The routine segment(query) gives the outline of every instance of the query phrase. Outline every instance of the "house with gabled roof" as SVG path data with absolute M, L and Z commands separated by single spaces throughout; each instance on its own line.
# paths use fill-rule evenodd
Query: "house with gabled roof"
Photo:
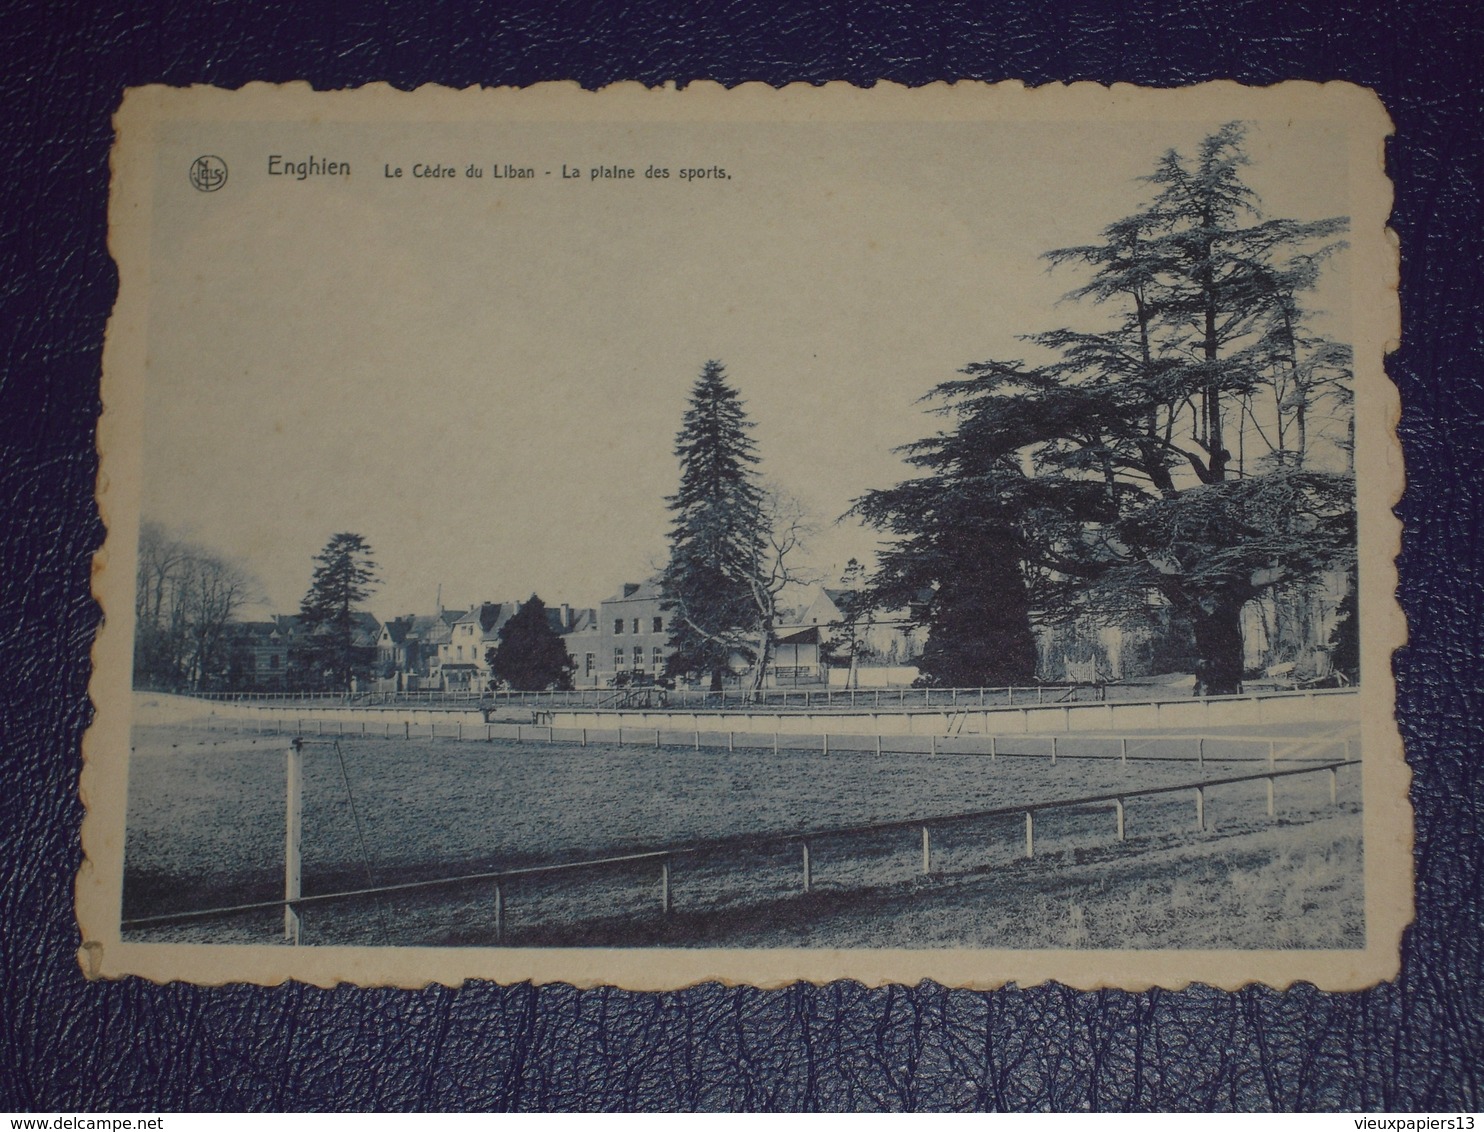
M 449 641 L 453 624 L 464 614 L 458 610 L 441 610 L 438 614 L 408 615 L 382 622 L 378 639 L 378 674 L 391 690 L 416 690 L 436 681 L 440 662 L 440 647 Z

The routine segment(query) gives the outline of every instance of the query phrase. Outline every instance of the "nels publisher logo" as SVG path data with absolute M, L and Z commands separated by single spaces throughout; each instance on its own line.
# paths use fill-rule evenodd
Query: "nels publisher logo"
M 222 188 L 227 183 L 228 171 L 225 160 L 213 155 L 204 155 L 197 158 L 192 162 L 189 173 L 191 183 L 199 192 L 214 192 Z

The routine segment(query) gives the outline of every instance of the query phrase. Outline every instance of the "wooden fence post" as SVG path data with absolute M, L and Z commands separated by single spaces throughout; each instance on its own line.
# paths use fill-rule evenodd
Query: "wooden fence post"
M 809 840 L 802 840 L 802 866 L 803 890 L 806 894 L 811 891 L 812 885 L 811 852 Z
M 1127 738 L 1120 738 L 1120 766 L 1126 766 L 1128 754 L 1128 742 Z
M 502 941 L 505 929 L 505 912 L 503 888 L 501 880 L 495 879 L 494 886 L 495 938 L 497 943 Z
M 1266 777 L 1266 808 L 1267 816 L 1271 818 L 1275 816 L 1275 798 L 1274 779 L 1271 777 Z
M 671 914 L 672 908 L 670 864 L 670 858 L 666 856 L 661 858 L 661 872 L 660 876 L 661 888 L 661 906 L 662 914 L 667 916 Z
M 1200 786 L 1194 787 L 1194 792 L 1196 815 L 1196 829 L 1203 832 L 1206 828 L 1204 801 L 1204 788 Z
M 878 732 L 875 736 L 875 754 L 879 757 L 882 753 L 882 737 L 878 730 Z
M 728 751 L 732 753 L 735 749 L 734 744 L 734 732 L 729 730 L 727 734 L 728 746 Z
M 410 740 L 410 720 L 404 720 L 404 739 Z
M 925 876 L 931 873 L 931 846 L 929 825 L 924 824 L 921 829 L 922 851 L 922 871 Z
M 1197 738 L 1197 757 L 1198 767 L 1204 768 L 1204 737 Z
M 1117 839 L 1121 842 L 1126 840 L 1125 817 L 1125 812 L 1124 801 L 1121 797 L 1115 800 L 1115 805 L 1117 828 Z
M 1025 856 L 1031 859 L 1034 855 L 1034 816 L 1032 811 L 1025 811 Z
M 287 749 L 286 772 L 286 812 L 284 938 L 287 943 L 297 946 L 300 941 L 300 917 L 293 903 L 301 896 L 302 779 L 303 740 L 295 736 Z
M 992 734 L 990 737 L 990 756 L 992 763 L 997 759 L 997 736 Z
M 585 748 L 587 745 L 587 728 L 583 727 L 581 730 L 581 746 Z
M 1055 765 L 1057 760 L 1058 746 L 1058 738 L 1054 734 L 1051 738 L 1051 765 Z
M 1329 771 L 1330 802 L 1331 806 L 1337 804 L 1337 768 L 1331 767 Z
M 822 736 L 822 754 L 827 756 L 829 753 L 828 734 L 826 731 Z

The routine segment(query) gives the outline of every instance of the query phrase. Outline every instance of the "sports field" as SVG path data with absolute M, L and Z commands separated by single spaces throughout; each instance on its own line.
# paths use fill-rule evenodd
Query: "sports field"
M 673 847 L 670 917 L 660 916 L 658 871 L 652 861 L 506 883 L 505 945 L 1148 947 L 1152 946 L 1357 947 L 1363 940 L 1358 772 L 1341 772 L 1336 806 L 1325 773 L 1279 779 L 1276 818 L 1267 818 L 1263 782 L 1236 783 L 1207 791 L 1201 832 L 1187 791 L 1127 801 L 1127 842 L 1117 842 L 1112 804 L 1038 816 L 1035 859 L 1025 861 L 1023 821 L 1013 815 L 933 825 L 932 873 L 924 875 L 918 830 L 828 835 L 822 831 L 1252 773 L 1252 762 L 1090 759 L 1093 748 L 1064 747 L 1060 759 L 784 750 L 481 742 L 347 738 L 309 743 L 304 760 L 303 891 L 306 895 Z M 137 728 L 131 765 L 124 918 L 277 899 L 282 893 L 285 742 L 279 737 L 180 726 Z M 494 944 L 492 886 L 473 884 L 313 906 L 304 915 L 304 943 Z M 267 943 L 282 915 L 255 912 L 139 929 L 129 938 Z M 801 892 L 800 833 L 811 833 L 813 892 Z

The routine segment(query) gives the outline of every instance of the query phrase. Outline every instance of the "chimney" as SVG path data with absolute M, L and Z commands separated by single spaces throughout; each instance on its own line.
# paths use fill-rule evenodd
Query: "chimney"
M 570 631 L 574 623 L 574 614 L 571 606 L 567 603 L 560 603 L 560 617 L 561 623 L 564 629 Z

